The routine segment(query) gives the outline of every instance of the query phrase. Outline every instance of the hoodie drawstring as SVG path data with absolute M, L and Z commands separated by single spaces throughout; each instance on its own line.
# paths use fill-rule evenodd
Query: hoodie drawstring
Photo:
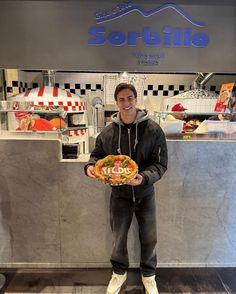
M 122 155 L 121 154 L 121 126 L 119 123 L 119 133 L 118 137 L 119 135 L 118 140 L 118 149 L 117 150 L 118 154 Z
M 137 144 L 138 144 L 138 138 L 137 140 L 138 134 L 138 123 L 136 123 L 135 131 L 135 135 L 134 148 L 134 152 L 135 152 Z
M 134 122 L 135 125 L 136 123 L 135 129 L 136 127 L 135 133 L 134 150 L 135 153 L 136 149 L 138 142 L 138 124 L 148 119 L 148 116 L 147 111 L 142 110 L 138 109 L 137 110 L 137 114 L 136 119 Z M 121 119 L 120 114 L 119 112 L 115 113 L 111 116 L 112 123 L 113 122 L 119 126 L 119 131 L 118 146 L 117 150 L 118 154 L 121 154 L 121 126 L 125 126 L 124 125 Z

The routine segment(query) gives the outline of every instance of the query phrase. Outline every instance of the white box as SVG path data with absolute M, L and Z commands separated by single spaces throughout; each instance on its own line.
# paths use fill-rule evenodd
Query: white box
M 221 121 L 207 120 L 206 123 L 206 125 L 208 132 L 215 132 L 228 133 L 228 127 L 229 121 Z
M 183 126 L 184 122 L 180 121 L 164 121 L 163 123 L 162 121 L 160 125 L 161 127 L 165 133 L 182 133 L 183 129 Z
M 236 122 L 229 122 L 228 125 L 228 133 L 229 133 L 231 134 L 236 133 Z

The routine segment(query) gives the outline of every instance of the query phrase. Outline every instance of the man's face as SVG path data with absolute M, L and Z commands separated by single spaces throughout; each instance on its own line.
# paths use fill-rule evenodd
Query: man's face
M 184 120 L 186 118 L 186 114 L 184 113 L 176 113 L 172 115 L 177 119 L 182 120 Z
M 122 116 L 132 116 L 136 115 L 136 108 L 137 100 L 135 97 L 133 92 L 129 89 L 124 89 L 119 92 L 117 96 L 117 100 L 116 103 Z
M 219 120 L 223 121 L 226 120 L 231 120 L 232 117 L 231 114 L 219 114 L 218 116 Z

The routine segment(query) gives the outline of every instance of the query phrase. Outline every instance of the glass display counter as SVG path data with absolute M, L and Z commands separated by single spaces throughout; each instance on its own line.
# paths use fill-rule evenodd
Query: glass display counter
M 29 101 L 25 102 L 13 101 L 0 101 L 0 137 L 6 139 L 15 139 L 19 140 L 30 139 L 44 139 L 48 140 L 53 139 L 57 139 L 61 141 L 61 154 L 63 159 L 77 159 L 80 154 L 88 153 L 87 124 L 87 120 L 85 116 L 85 111 L 65 111 L 63 106 L 37 105 Z
M 236 140 L 236 112 L 230 113 L 211 112 L 207 113 L 181 112 L 175 112 L 154 112 L 154 119 L 162 128 L 166 135 L 167 139 L 174 140 L 207 140 L 211 141 L 220 140 Z

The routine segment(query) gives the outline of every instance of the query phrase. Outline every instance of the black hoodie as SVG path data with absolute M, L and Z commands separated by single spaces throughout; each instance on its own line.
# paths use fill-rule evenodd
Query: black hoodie
M 139 172 L 143 177 L 143 181 L 141 185 L 137 186 L 124 185 L 122 186 L 112 186 L 114 193 L 118 193 L 122 197 L 127 197 L 133 190 L 136 198 L 141 198 L 154 191 L 153 184 L 161 178 L 167 169 L 168 155 L 165 136 L 162 130 L 158 124 L 149 118 L 147 112 L 143 110 L 137 110 L 137 115 L 136 119 L 132 125 L 128 127 L 121 121 L 119 112 L 114 114 L 112 117 L 113 122 L 106 127 L 104 129 L 97 137 L 95 147 L 91 154 L 90 158 L 85 167 L 85 172 L 88 165 L 94 165 L 98 160 L 110 155 L 116 155 L 121 154 L 130 156 L 138 164 Z

